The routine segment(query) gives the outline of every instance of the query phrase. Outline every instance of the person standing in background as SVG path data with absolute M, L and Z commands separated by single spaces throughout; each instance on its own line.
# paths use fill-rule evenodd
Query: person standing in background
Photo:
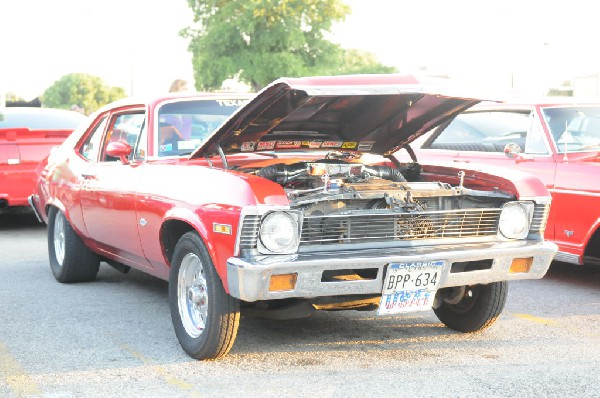
M 192 121 L 190 117 L 185 115 L 170 116 L 167 121 L 166 118 L 163 122 L 169 123 L 177 132 L 177 137 L 186 140 L 191 138 Z M 186 80 L 180 79 L 175 79 L 172 83 L 169 92 L 173 93 L 176 92 L 185 92 L 189 91 L 188 84 Z
M 189 91 L 188 85 L 187 81 L 186 81 L 182 79 L 177 79 L 173 81 L 169 90 L 169 92 L 180 92 Z

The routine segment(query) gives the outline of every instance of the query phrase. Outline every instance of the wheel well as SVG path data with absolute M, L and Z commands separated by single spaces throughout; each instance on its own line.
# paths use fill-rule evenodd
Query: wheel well
M 600 258 L 600 229 L 597 229 L 592 236 L 589 241 L 584 251 L 584 256 L 588 257 L 599 258 Z
M 160 237 L 163 249 L 164 255 L 170 264 L 175 247 L 182 235 L 183 235 L 187 232 L 195 230 L 191 225 L 183 221 L 177 220 L 170 220 L 165 222 L 161 228 Z

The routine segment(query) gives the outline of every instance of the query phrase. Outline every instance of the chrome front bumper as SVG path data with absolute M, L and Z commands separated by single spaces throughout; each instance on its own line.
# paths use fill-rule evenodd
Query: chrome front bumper
M 231 257 L 227 263 L 227 278 L 229 293 L 236 298 L 250 302 L 262 300 L 279 299 L 296 297 L 301 298 L 363 294 L 381 294 L 386 266 L 390 263 L 403 262 L 444 260 L 446 263 L 441 273 L 440 288 L 446 287 L 488 283 L 505 280 L 538 279 L 545 275 L 557 251 L 557 246 L 550 242 L 514 241 L 516 242 L 498 242 L 457 245 L 441 245 L 417 247 L 309 253 L 275 256 L 257 256 L 251 259 Z M 378 269 L 375 279 L 342 281 L 322 281 L 323 271 L 362 269 Z M 270 275 L 298 273 L 295 289 L 286 291 L 269 291 Z M 490 269 L 462 272 L 450 272 L 452 263 L 478 260 L 493 260 Z M 533 263 L 528 273 L 510 273 L 509 269 L 513 259 L 533 257 Z

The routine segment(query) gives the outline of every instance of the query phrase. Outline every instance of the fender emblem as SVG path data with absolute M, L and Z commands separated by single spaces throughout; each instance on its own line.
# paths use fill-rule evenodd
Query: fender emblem
M 568 230 L 564 230 L 564 234 L 568 237 L 571 237 L 574 233 L 574 231 Z
M 139 223 L 143 228 L 147 223 L 147 222 L 145 218 L 141 218 L 139 221 Z

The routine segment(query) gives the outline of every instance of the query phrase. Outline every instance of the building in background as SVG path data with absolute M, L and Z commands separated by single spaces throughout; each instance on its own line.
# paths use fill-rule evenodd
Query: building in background
M 586 75 L 573 78 L 573 97 L 580 97 L 595 98 L 600 97 L 600 73 L 596 73 L 594 74 Z

